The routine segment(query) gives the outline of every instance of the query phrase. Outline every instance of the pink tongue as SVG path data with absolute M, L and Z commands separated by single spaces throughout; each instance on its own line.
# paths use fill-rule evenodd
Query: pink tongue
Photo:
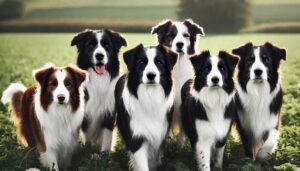
M 94 66 L 94 68 L 97 74 L 102 74 L 106 72 L 105 66 Z

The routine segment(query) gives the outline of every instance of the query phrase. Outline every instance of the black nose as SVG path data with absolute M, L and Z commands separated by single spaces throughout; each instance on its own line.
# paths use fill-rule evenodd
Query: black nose
M 211 79 L 214 84 L 217 84 L 219 82 L 219 78 L 215 77 L 214 77 Z
M 58 100 L 59 102 L 63 102 L 65 100 L 65 96 L 63 95 L 58 95 Z
M 153 81 L 155 79 L 156 75 L 157 74 L 152 73 L 148 73 L 147 76 L 148 80 Z
M 176 44 L 176 45 L 178 49 L 182 49 L 184 44 L 183 42 L 179 42 L 177 43 Z
M 103 60 L 104 56 L 102 53 L 99 53 L 95 55 L 96 59 L 100 61 Z
M 262 74 L 262 70 L 260 69 L 255 69 L 254 72 L 256 76 L 261 76 Z

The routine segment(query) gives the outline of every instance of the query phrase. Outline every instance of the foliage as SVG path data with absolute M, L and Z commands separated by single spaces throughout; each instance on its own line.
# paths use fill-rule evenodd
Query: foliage
M 0 5 L 0 20 L 4 20 L 11 19 L 21 18 L 23 16 L 25 8 L 24 2 L 21 0 L 3 0 L 1 4 Z
M 276 152 L 265 162 L 257 162 L 244 158 L 243 147 L 231 137 L 227 140 L 224 157 L 224 170 L 233 171 L 240 170 L 238 171 L 259 170 L 264 171 L 275 170 L 282 171 L 299 170 L 300 162 L 300 76 L 300 72 L 296 72 L 300 66 L 299 48 L 300 34 L 241 34 L 237 35 L 216 35 L 208 37 L 203 37 L 200 41 L 201 49 L 209 49 L 212 53 L 216 54 L 220 48 L 228 51 L 232 48 L 251 40 L 256 44 L 261 44 L 268 40 L 288 49 L 288 60 L 282 63 L 284 99 L 284 103 L 282 111 L 282 124 L 280 140 Z M 39 67 L 43 65 L 47 62 L 52 62 L 61 66 L 75 62 L 76 50 L 70 46 L 70 41 L 75 34 L 0 34 L 0 41 L 5 43 L 0 44 L 0 93 L 12 82 L 22 82 L 27 86 L 32 84 L 31 70 Z M 37 150 L 25 148 L 18 143 L 15 132 L 15 128 L 10 120 L 8 107 L 0 103 L 0 170 L 24 170 L 28 168 L 41 168 Z M 119 171 L 128 170 L 128 157 L 122 141 L 118 139 L 116 151 L 110 154 L 104 153 L 99 153 L 99 149 L 86 146 L 80 143 L 74 155 L 71 170 L 81 170 L 85 171 L 92 170 L 117 170 Z M 196 167 L 194 158 L 194 154 L 188 143 L 182 147 L 172 138 L 168 138 L 163 147 L 164 151 L 163 163 L 160 170 L 173 171 L 182 171 L 195 170 Z M 141 41 L 146 45 L 154 45 L 155 39 L 149 34 L 123 34 L 129 43 L 128 47 L 122 49 L 122 52 L 127 49 L 133 47 Z
M 219 32 L 223 33 L 226 32 L 237 32 L 242 28 L 246 27 L 249 22 L 250 18 L 250 3 L 246 0 L 225 0 L 227 1 L 221 0 L 181 0 L 179 7 L 179 17 L 183 19 L 186 18 L 191 18 L 193 19 L 202 26 L 209 32 Z

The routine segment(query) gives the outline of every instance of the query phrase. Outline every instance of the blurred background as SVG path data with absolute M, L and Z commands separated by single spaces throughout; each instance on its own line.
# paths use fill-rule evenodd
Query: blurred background
M 200 38 L 199 50 L 209 49 L 213 55 L 220 50 L 229 51 L 233 48 L 250 41 L 258 45 L 263 44 L 268 41 L 288 50 L 287 61 L 282 62 L 282 81 L 284 93 L 284 103 L 282 109 L 282 123 L 280 139 L 277 149 L 266 162 L 262 163 L 244 158 L 243 146 L 230 136 L 225 149 L 223 169 L 227 171 L 267 171 L 276 170 L 285 171 L 300 170 L 300 50 L 299 46 L 300 38 L 300 0 L 0 0 L 0 94 L 11 82 L 20 82 L 29 87 L 34 81 L 31 74 L 32 70 L 41 67 L 46 63 L 51 62 L 59 66 L 75 63 L 77 52 L 76 48 L 71 46 L 71 40 L 79 32 L 87 28 L 96 29 L 110 28 L 122 33 L 128 42 L 128 47 L 122 47 L 119 56 L 121 63 L 122 73 L 126 72 L 126 67 L 122 60 L 122 53 L 142 42 L 145 45 L 155 45 L 157 36 L 150 34 L 151 28 L 165 19 L 182 20 L 186 18 L 191 18 L 204 28 L 206 35 Z M 11 120 L 9 107 L 0 103 L 0 171 L 5 170 L 23 171 L 29 168 L 41 168 L 38 152 L 35 148 L 30 149 L 20 145 L 17 139 L 15 126 Z M 101 153 L 96 149 L 90 149 L 80 143 L 74 155 L 71 170 L 90 171 L 128 171 L 128 162 L 127 153 L 121 140 L 119 138 L 115 153 Z M 191 171 L 196 170 L 194 155 L 188 142 L 182 147 L 173 138 L 168 138 L 164 147 L 164 156 L 160 170 L 167 171 Z
M 238 32 L 300 32 L 300 0 L 201 0 L 104 0 L 10 0 L 0 0 L 0 32 L 72 32 L 81 30 L 85 28 L 111 28 L 123 32 L 149 32 L 151 27 L 163 19 L 171 19 L 175 20 L 187 18 L 192 18 L 209 32 L 219 33 Z

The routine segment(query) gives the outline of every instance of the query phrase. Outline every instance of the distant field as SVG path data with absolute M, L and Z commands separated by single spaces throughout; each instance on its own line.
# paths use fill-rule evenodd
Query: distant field
M 59 6 L 46 8 L 33 8 L 26 13 L 25 18 L 30 19 L 40 19 L 38 18 L 46 19 L 61 18 L 80 19 L 84 18 L 89 19 L 116 19 L 139 20 L 153 20 L 157 21 L 168 18 L 173 19 L 178 19 L 177 12 L 177 8 L 176 4 L 165 4 L 159 5 L 155 0 L 152 4 L 136 3 L 125 4 L 117 5 L 112 5 L 86 6 L 86 5 L 79 7 L 67 6 L 63 8 Z M 277 3 L 269 4 L 263 3 L 265 4 L 254 4 L 252 7 L 252 18 L 254 23 L 271 22 L 296 21 L 300 21 L 300 3 L 291 5 L 291 4 L 278 5 Z
M 243 153 L 241 145 L 236 143 L 231 139 L 226 144 L 224 167 L 226 171 L 234 171 L 239 170 L 243 171 L 256 170 L 260 171 L 271 170 L 299 170 L 294 165 L 300 166 L 300 72 L 298 72 L 300 65 L 300 51 L 298 42 L 300 41 L 300 34 L 248 34 L 226 35 L 208 35 L 200 41 L 201 50 L 209 48 L 214 55 L 221 49 L 228 50 L 248 41 L 252 41 L 257 44 L 261 44 L 266 41 L 270 41 L 288 49 L 288 54 L 287 61 L 283 62 L 282 70 L 283 74 L 284 103 L 282 113 L 282 121 L 281 137 L 278 149 L 271 159 L 262 164 L 243 158 Z M 48 62 L 52 62 L 60 66 L 75 62 L 76 51 L 75 48 L 70 46 L 70 42 L 74 34 L 0 34 L 0 41 L 5 43 L 0 43 L 0 94 L 9 83 L 14 82 L 23 82 L 27 87 L 34 82 L 31 74 L 32 69 L 40 67 Z M 9 115 L 8 108 L 0 103 L 0 170 L 24 170 L 28 168 L 36 168 L 40 167 L 37 154 L 36 149 L 28 149 L 19 145 L 16 139 L 15 129 L 12 122 L 9 121 Z M 70 170 L 120 171 L 127 170 L 127 159 L 123 144 L 119 141 L 117 151 L 108 156 L 107 154 L 101 154 L 95 159 L 91 159 L 91 155 L 98 151 L 88 149 L 82 145 L 79 146 L 73 160 L 73 168 Z M 168 139 L 164 151 L 163 166 L 160 170 L 169 171 L 187 171 L 195 169 L 193 157 L 194 156 L 189 145 L 180 148 L 172 139 Z M 155 41 L 154 37 L 149 34 L 124 34 L 129 43 L 128 47 L 122 49 L 122 52 L 142 42 L 146 45 L 153 45 Z M 122 62 L 123 72 L 125 67 Z

